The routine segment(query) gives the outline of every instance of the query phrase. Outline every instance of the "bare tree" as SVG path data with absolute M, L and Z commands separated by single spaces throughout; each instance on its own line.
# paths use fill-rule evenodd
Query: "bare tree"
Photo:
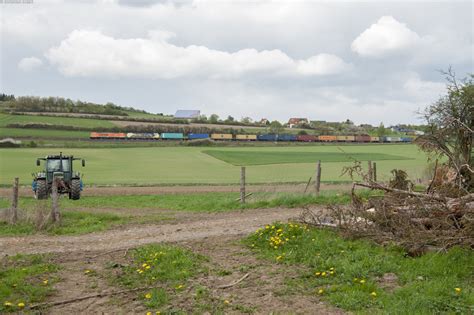
M 423 150 L 437 156 L 444 156 L 448 158 L 448 165 L 456 170 L 458 177 L 455 181 L 459 187 L 468 191 L 474 191 L 474 171 L 472 153 L 473 146 L 474 110 L 474 84 L 473 86 L 474 74 L 469 74 L 466 78 L 460 79 L 457 78 L 455 72 L 450 68 L 445 72 L 441 72 L 446 76 L 447 86 L 447 94 L 443 96 L 433 104 L 425 109 L 423 115 L 428 124 L 429 129 L 426 134 L 417 138 L 416 142 L 420 147 Z

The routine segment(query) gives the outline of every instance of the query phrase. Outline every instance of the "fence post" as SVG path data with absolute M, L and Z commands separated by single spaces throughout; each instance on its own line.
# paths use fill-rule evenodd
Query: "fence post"
M 245 203 L 246 192 L 245 189 L 245 168 L 243 165 L 241 168 L 240 185 L 240 200 L 242 204 Z
M 51 214 L 52 222 L 54 223 L 59 222 L 60 218 L 58 199 L 59 199 L 58 188 L 58 179 L 54 177 L 52 184 L 52 210 Z
M 316 188 L 316 194 L 319 195 L 320 191 L 321 172 L 321 160 L 318 160 L 317 169 L 315 186 Z
M 368 163 L 368 171 L 369 181 L 372 181 L 373 179 L 372 163 L 373 162 L 369 160 Z
M 377 182 L 377 169 L 376 162 L 373 162 L 372 173 L 373 177 L 373 181 L 376 182 Z
M 18 219 L 18 214 L 17 210 L 18 206 L 19 184 L 19 179 L 17 176 L 15 179 L 14 177 L 13 192 L 12 196 L 11 213 L 11 217 L 10 219 L 12 224 L 16 224 Z

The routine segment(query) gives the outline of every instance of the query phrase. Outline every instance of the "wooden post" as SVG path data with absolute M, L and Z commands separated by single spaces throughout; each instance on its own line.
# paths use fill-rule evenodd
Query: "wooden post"
M 59 203 L 58 184 L 58 179 L 54 177 L 52 184 L 52 210 L 51 214 L 52 222 L 54 223 L 59 222 L 60 218 L 59 207 Z
M 376 182 L 377 182 L 377 169 L 376 162 L 373 162 L 372 171 L 373 181 Z
M 369 160 L 368 163 L 368 171 L 369 181 L 372 181 L 373 180 L 372 165 L 372 161 Z
M 241 168 L 240 185 L 240 201 L 243 205 L 245 202 L 246 195 L 245 188 L 245 167 L 242 166 Z
M 315 186 L 316 190 L 316 194 L 318 195 L 320 194 L 320 190 L 321 172 L 321 160 L 319 160 L 317 166 L 316 179 Z
M 17 210 L 18 206 L 18 197 L 19 183 L 19 179 L 17 176 L 14 180 L 13 189 L 12 199 L 11 212 L 11 217 L 10 219 L 12 224 L 16 224 L 18 219 L 18 214 Z

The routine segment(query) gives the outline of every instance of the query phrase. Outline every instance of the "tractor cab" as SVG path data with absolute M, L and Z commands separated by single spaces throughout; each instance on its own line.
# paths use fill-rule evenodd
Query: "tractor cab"
M 44 170 L 33 175 L 34 178 L 32 186 L 35 196 L 39 199 L 46 199 L 51 191 L 52 189 L 52 184 L 54 179 L 58 179 L 58 192 L 64 194 L 68 192 L 70 199 L 79 199 L 83 186 L 80 173 L 73 170 L 73 161 L 78 160 L 82 160 L 82 166 L 85 167 L 85 160 L 71 156 L 66 156 L 61 153 L 58 155 L 50 155 L 44 158 L 38 158 L 36 163 L 39 167 L 42 161 L 46 161 Z

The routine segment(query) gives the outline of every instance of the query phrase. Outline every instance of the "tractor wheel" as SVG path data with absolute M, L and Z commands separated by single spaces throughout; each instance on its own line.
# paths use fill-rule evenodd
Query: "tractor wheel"
M 39 199 L 47 199 L 48 197 L 48 189 L 46 180 L 44 180 L 40 179 L 42 180 L 37 180 L 36 194 L 36 198 Z
M 70 199 L 75 200 L 79 200 L 80 198 L 81 189 L 80 184 L 80 180 L 78 179 L 72 179 L 71 184 Z

